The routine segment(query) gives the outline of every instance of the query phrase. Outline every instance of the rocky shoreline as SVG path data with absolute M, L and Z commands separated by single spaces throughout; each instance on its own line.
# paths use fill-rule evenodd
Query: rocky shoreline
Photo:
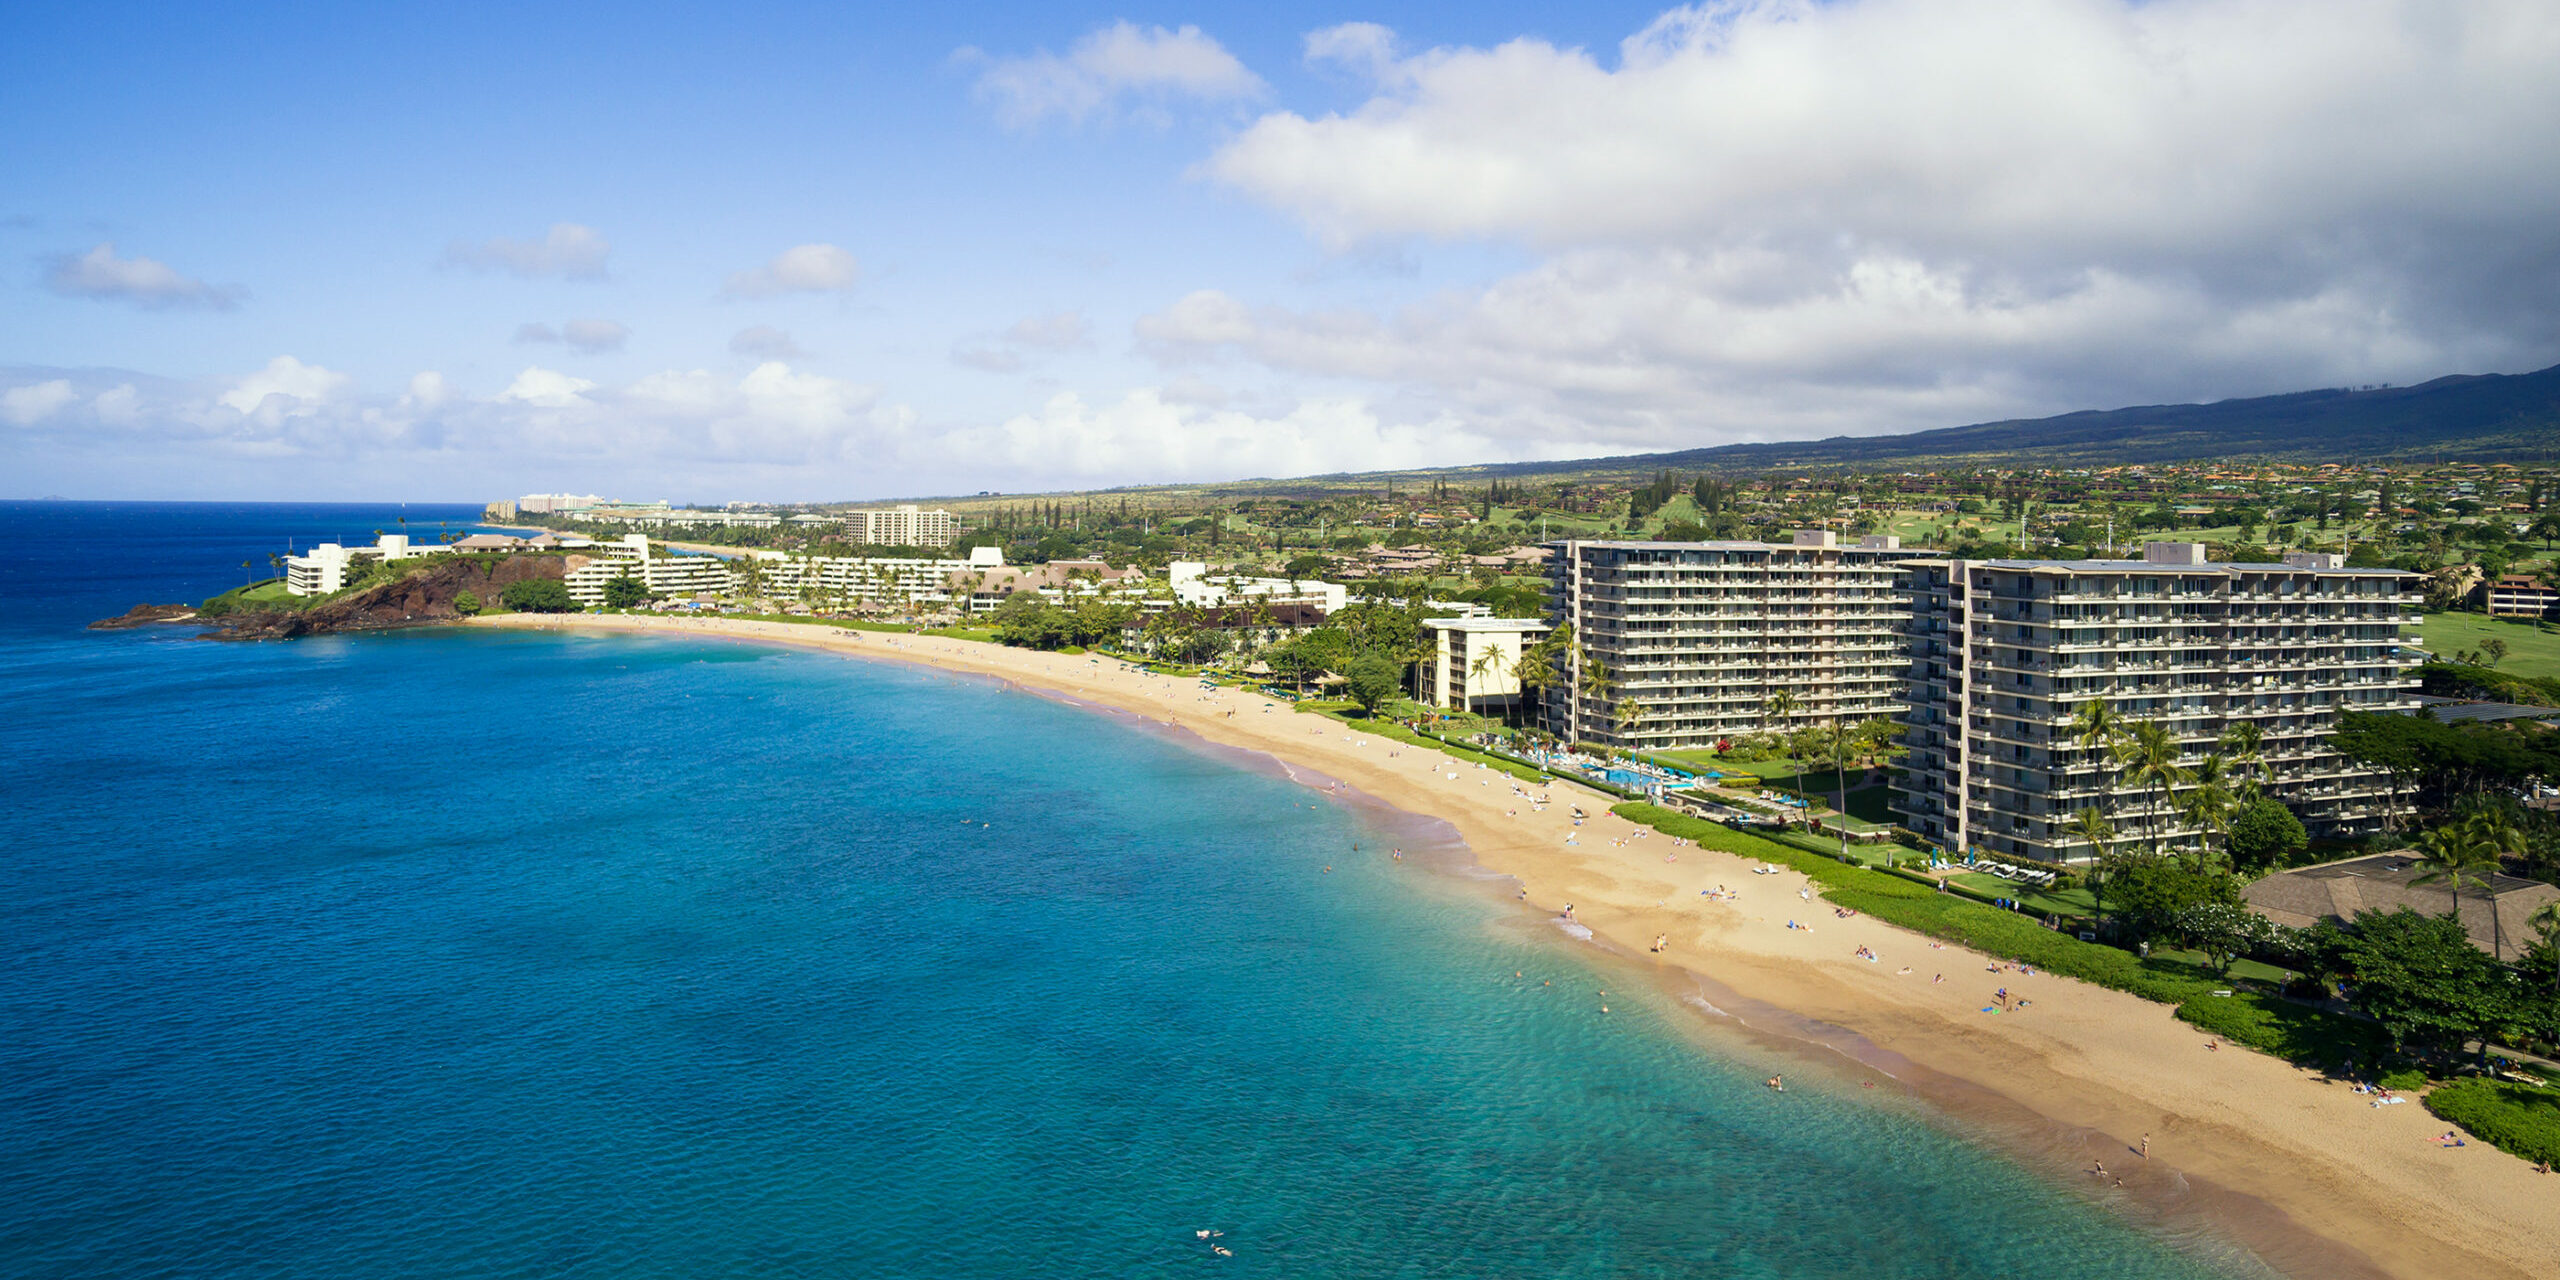
M 202 638 L 226 640 L 269 640 L 344 632 L 382 630 L 455 621 L 468 616 L 453 603 L 465 590 L 493 605 L 506 587 L 520 581 L 562 578 L 570 564 L 564 556 L 519 554 L 500 557 L 437 558 L 399 579 L 369 587 L 299 610 L 244 610 L 208 613 L 202 606 L 179 604 L 139 604 L 127 613 L 88 624 L 91 630 L 120 630 L 155 625 L 187 625 L 203 628 Z

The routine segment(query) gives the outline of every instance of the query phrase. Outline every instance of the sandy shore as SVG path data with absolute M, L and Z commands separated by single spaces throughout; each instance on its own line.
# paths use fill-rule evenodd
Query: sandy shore
M 2479 1142 L 2448 1150 L 2433 1142 L 2447 1127 L 2418 1104 L 2376 1108 L 2345 1084 L 2241 1048 L 2206 1049 L 2208 1038 L 2157 1004 L 2064 978 L 1987 972 L 1987 958 L 1864 918 L 1839 918 L 1795 873 L 1757 874 L 1739 857 L 1684 846 L 1607 814 L 1608 797 L 1560 782 L 1542 813 L 1514 794 L 1509 777 L 1378 739 L 1238 690 L 1204 694 L 1193 681 L 1131 673 L 1116 662 L 920 636 L 729 619 L 512 615 L 474 620 L 477 626 L 737 637 L 1001 676 L 1035 689 L 1113 707 L 1318 771 L 1397 808 L 1450 822 L 1483 867 L 1518 878 L 1533 906 L 1554 913 L 1567 905 L 1622 962 L 1791 1015 L 1795 1034 L 1861 1058 L 1958 1116 L 1994 1116 L 1984 1135 L 2056 1170 L 2103 1162 L 2124 1189 L 2079 1172 L 2092 1196 L 2127 1198 L 2129 1210 L 2201 1219 L 2292 1276 L 2493 1277 L 2560 1276 L 2560 1181 Z M 2034 1002 L 2019 1014 L 1983 1013 L 1999 986 Z M 1719 885 L 1739 892 L 1738 902 L 1702 896 Z M 1568 812 L 1577 804 L 1595 817 L 1577 829 Z

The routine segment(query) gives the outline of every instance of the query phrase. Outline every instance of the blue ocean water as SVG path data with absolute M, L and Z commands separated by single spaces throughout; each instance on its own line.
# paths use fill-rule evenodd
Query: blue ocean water
M 2252 1263 L 2156 1238 L 1890 1105 L 1758 1087 L 1759 1066 L 1701 1053 L 1670 1004 L 1628 991 L 1603 1015 L 1577 947 L 1462 879 L 1378 854 L 1410 833 L 1235 760 L 993 683 L 835 657 L 700 641 L 424 631 L 243 646 L 78 626 L 134 603 L 209 595 L 286 537 L 364 536 L 391 513 L 268 507 L 0 507 L 0 1271 L 27 1277 L 784 1276 L 2171 1277 L 2251 1275 Z

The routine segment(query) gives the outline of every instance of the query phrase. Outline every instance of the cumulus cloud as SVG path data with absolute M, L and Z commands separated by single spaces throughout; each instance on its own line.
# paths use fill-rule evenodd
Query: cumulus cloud
M 977 95 L 1008 126 L 1024 129 L 1054 116 L 1081 123 L 1134 100 L 1160 106 L 1177 97 L 1212 103 L 1251 100 L 1265 96 L 1268 87 L 1218 42 L 1190 24 L 1176 29 L 1141 27 L 1123 20 L 1080 37 L 1063 55 L 1045 51 L 1018 57 L 988 58 L 974 50 L 962 50 L 963 59 L 985 63 L 975 86 Z
M 30 426 L 47 419 L 63 408 L 76 402 L 80 398 L 67 379 L 53 379 L 44 382 L 14 387 L 0 393 L 0 418 L 19 426 Z
M 62 296 L 124 302 L 151 309 L 193 307 L 228 309 L 236 305 L 242 291 L 235 288 L 217 287 L 179 272 L 162 262 L 144 256 L 118 257 L 113 243 L 101 243 L 84 254 L 59 254 L 50 259 L 43 277 L 45 288 Z
M 724 294 L 733 298 L 754 298 L 793 293 L 851 293 L 860 278 L 860 265 L 851 253 L 833 244 L 813 243 L 789 248 L 759 267 L 731 274 L 724 285 Z
M 349 390 L 354 383 L 350 376 L 306 363 L 290 355 L 278 355 L 262 369 L 236 379 L 217 398 L 218 403 L 243 415 L 296 416 L 314 413 Z
M 368 395 L 344 375 L 286 356 L 243 376 L 196 382 L 117 375 L 109 371 L 0 368 L 0 463 L 33 488 L 179 496 L 355 496 L 388 492 L 467 495 L 569 472 L 634 492 L 658 490 L 672 479 L 766 497 L 785 487 L 812 497 L 878 488 L 887 476 L 934 470 L 962 480 L 939 434 L 919 431 L 912 411 L 880 402 L 876 388 L 764 362 L 742 377 L 673 369 L 612 386 L 536 364 L 494 392 L 470 392 L 435 372 L 418 372 L 399 395 Z
M 482 270 L 502 271 L 523 278 L 556 277 L 569 280 L 603 280 L 606 276 L 610 244 L 591 227 L 561 221 L 552 225 L 539 241 L 500 236 L 475 243 L 457 240 L 448 245 L 443 259 L 447 265 Z
M 1628 446 L 1947 425 L 1983 416 L 2544 365 L 2560 354 L 2560 76 L 2560 14 L 2536 0 L 2443 5 L 2417 0 L 1849 0 L 1745 0 L 1671 10 L 1605 58 L 1538 40 L 1400 54 L 1383 28 L 1334 28 L 1308 37 L 1310 59 L 1358 66 L 1376 79 L 1368 101 L 1340 115 L 1267 114 L 1214 152 L 1203 172 L 1298 219 L 1336 251 L 1436 238 L 1526 249 L 1535 266 L 1388 310 L 1282 310 L 1211 291 L 1181 299 L 1138 325 L 1142 346 L 1166 361 L 1245 360 L 1304 374 L 1379 380 L 1463 413 L 1519 446 L 1565 428 Z
M 796 344 L 788 332 L 771 326 L 757 325 L 740 330 L 729 339 L 728 348 L 732 354 L 757 358 L 761 360 L 787 360 L 797 358 L 805 354 Z
M 553 409 L 587 405 L 582 394 L 594 389 L 597 384 L 589 380 L 535 366 L 528 366 L 495 398 L 500 401 Z
M 1375 80 L 1384 80 L 1393 75 L 1398 64 L 1396 35 L 1391 29 L 1373 22 L 1350 22 L 1309 33 L 1304 39 L 1305 58 L 1312 64 L 1331 64 L 1355 71 Z

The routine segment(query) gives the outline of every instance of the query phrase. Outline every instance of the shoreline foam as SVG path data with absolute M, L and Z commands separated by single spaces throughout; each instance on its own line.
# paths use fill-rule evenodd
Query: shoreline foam
M 2484 1144 L 2443 1151 L 2429 1141 L 2443 1124 L 2420 1107 L 2372 1109 L 2344 1084 L 2248 1050 L 2205 1053 L 2206 1035 L 2174 1019 L 2168 1007 L 2056 976 L 1990 975 L 1985 957 L 1865 918 L 1838 919 L 1797 873 L 1755 876 L 1738 856 L 1682 847 L 1608 814 L 1609 798 L 1559 781 L 1544 814 L 1511 802 L 1510 779 L 1231 689 L 1204 697 L 1193 680 L 1127 673 L 1117 660 L 1019 650 L 943 638 L 736 619 L 593 615 L 511 615 L 473 620 L 473 626 L 747 640 L 994 676 L 1045 696 L 1137 717 L 1217 747 L 1270 756 L 1284 770 L 1307 769 L 1385 807 L 1446 824 L 1480 867 L 1519 880 L 1527 902 L 1552 914 L 1569 901 L 1611 963 L 1648 970 L 1667 991 L 1697 990 L 1712 1009 L 1756 1035 L 1795 1041 L 1800 1061 L 1836 1047 L 1833 1030 L 1901 1063 L 1896 1085 L 2033 1165 L 2067 1177 L 2074 1161 L 2107 1160 L 2143 1217 L 2164 1224 L 2203 1223 L 2290 1276 L 2526 1277 L 2560 1270 L 2560 1185 Z M 2025 992 L 2036 1004 L 2024 1015 L 1984 1015 L 1977 1010 L 1994 985 Z M 1698 889 L 1720 883 L 1744 894 L 1739 905 L 1707 901 Z M 1576 802 L 1594 816 L 1577 831 L 1565 809 Z M 1887 957 L 1874 964 L 1850 956 L 1863 943 Z M 1798 1030 L 1755 1025 L 1737 1007 Z M 1673 939 L 1667 956 L 1648 951 L 1657 934 Z M 2133 1149 L 2148 1134 L 2154 1155 L 2145 1161 Z

